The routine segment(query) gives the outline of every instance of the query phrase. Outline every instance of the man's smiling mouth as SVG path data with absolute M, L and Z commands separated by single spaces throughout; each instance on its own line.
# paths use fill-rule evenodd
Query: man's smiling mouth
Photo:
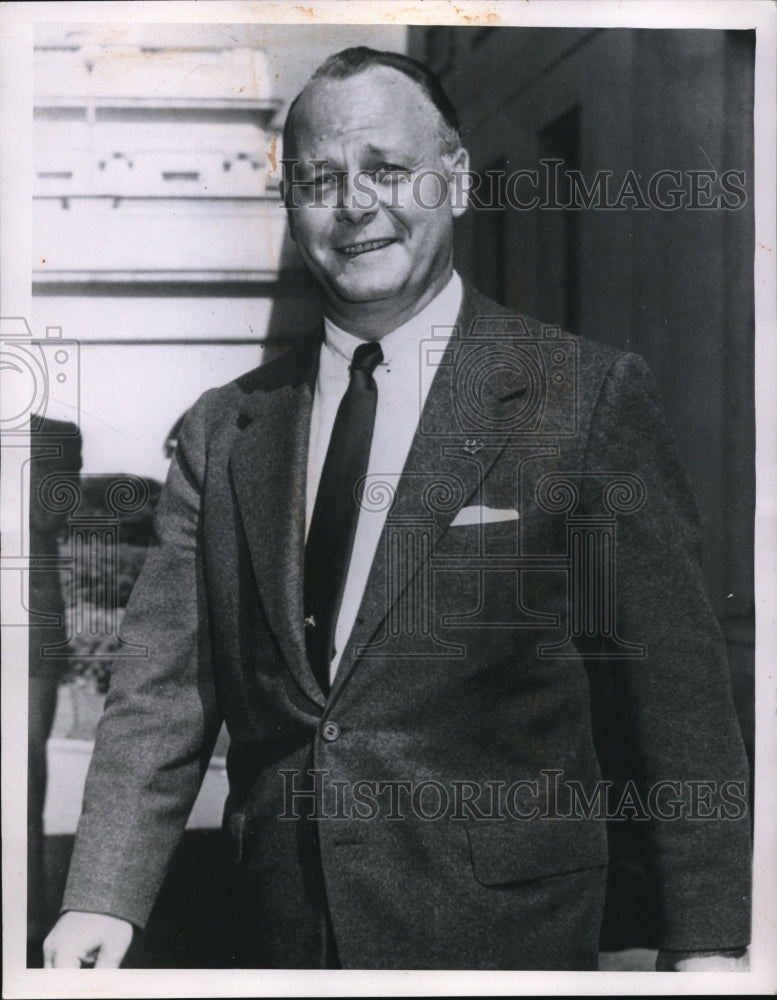
M 353 256 L 381 249 L 395 242 L 394 238 L 388 238 L 384 239 L 377 239 L 350 244 L 337 248 L 338 252 L 349 256 Z

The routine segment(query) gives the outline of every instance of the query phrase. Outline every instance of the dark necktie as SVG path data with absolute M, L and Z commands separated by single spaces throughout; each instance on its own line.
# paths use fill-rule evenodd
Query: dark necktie
M 367 471 L 377 402 L 377 389 L 372 373 L 384 356 L 378 343 L 364 343 L 355 350 L 350 367 L 350 383 L 337 411 L 316 497 L 305 550 L 304 591 L 306 645 L 310 664 L 324 693 L 329 693 L 330 662 L 335 652 L 334 642 L 336 625 L 350 561 L 360 506 L 357 490 Z

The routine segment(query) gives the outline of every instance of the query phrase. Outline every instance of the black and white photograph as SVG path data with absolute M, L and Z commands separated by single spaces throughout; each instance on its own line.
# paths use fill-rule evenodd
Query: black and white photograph
M 0 5 L 0 352 L 2 457 L 3 997 L 767 993 L 777 989 L 775 578 L 777 559 L 775 79 L 777 12 L 771 3 L 583 3 L 181 3 L 28 3 Z

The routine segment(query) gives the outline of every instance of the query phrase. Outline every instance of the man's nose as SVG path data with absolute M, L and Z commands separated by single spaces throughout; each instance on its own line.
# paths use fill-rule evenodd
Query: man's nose
M 378 206 L 378 197 L 374 184 L 371 184 L 369 174 L 361 169 L 353 171 L 337 171 L 335 212 L 339 221 L 357 222 L 374 213 Z

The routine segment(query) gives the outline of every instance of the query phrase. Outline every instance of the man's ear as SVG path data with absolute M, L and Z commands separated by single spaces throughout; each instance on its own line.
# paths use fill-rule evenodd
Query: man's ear
M 443 157 L 449 176 L 449 194 L 453 218 L 459 218 L 466 210 L 468 203 L 471 184 L 470 159 L 467 150 L 460 147 L 455 153 Z
M 286 187 L 285 183 L 282 179 L 279 184 L 279 190 L 281 199 L 286 209 L 289 233 L 292 239 L 296 241 L 294 231 L 294 213 L 286 202 Z

